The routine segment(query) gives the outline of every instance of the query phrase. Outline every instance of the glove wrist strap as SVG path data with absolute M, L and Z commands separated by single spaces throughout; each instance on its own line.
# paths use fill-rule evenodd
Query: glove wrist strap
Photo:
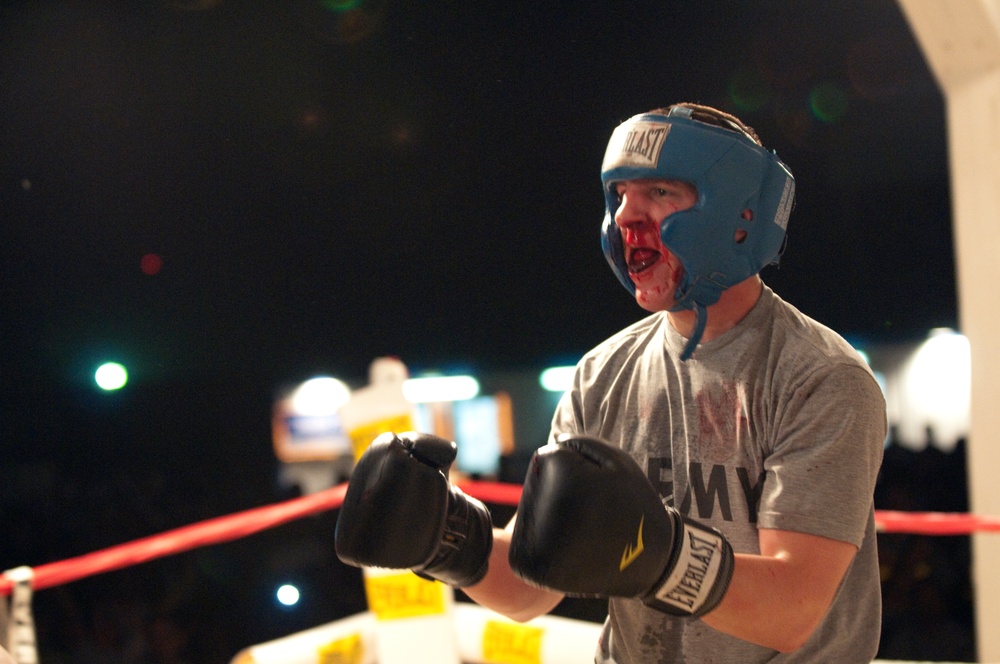
M 677 541 L 678 547 L 666 578 L 646 601 L 648 605 L 670 614 L 695 617 L 701 616 L 715 608 L 726 594 L 732 576 L 734 561 L 731 545 L 719 531 L 704 526 L 686 518 L 680 516 Z
M 438 579 L 453 587 L 462 588 L 474 585 L 484 578 L 488 569 L 488 561 L 493 542 L 492 523 L 488 510 L 479 500 L 466 495 L 455 486 L 451 484 L 447 514 L 441 539 L 434 557 L 422 568 L 413 570 L 420 576 Z

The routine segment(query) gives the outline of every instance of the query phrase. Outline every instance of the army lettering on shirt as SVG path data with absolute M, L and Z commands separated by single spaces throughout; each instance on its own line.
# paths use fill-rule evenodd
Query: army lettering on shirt
M 718 508 L 718 514 L 724 521 L 733 521 L 731 486 L 729 479 L 735 479 L 745 501 L 750 523 L 757 523 L 757 511 L 765 476 L 762 471 L 755 481 L 751 478 L 749 469 L 740 466 L 730 467 L 718 464 L 705 465 L 699 462 L 690 462 L 688 476 L 691 482 L 679 500 L 674 494 L 674 483 L 672 477 L 672 460 L 668 457 L 650 457 L 647 461 L 647 476 L 667 505 L 676 509 L 683 515 L 706 519 L 714 518 Z M 692 507 L 697 507 L 696 514 L 692 514 Z

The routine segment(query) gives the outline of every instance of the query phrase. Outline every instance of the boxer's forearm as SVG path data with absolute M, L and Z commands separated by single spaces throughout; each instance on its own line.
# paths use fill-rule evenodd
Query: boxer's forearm
M 843 576 L 858 549 L 851 544 L 808 534 L 760 528 L 761 555 L 737 554 L 733 578 L 726 596 L 716 609 L 703 617 L 704 621 L 715 629 L 748 641 L 783 652 L 789 652 L 799 648 L 808 640 L 827 612 Z
M 511 619 L 522 622 L 547 613 L 557 606 L 563 598 L 561 594 L 531 586 L 513 574 L 510 568 L 508 557 L 512 521 L 506 530 L 494 529 L 494 537 L 487 575 L 481 582 L 463 590 L 472 600 Z

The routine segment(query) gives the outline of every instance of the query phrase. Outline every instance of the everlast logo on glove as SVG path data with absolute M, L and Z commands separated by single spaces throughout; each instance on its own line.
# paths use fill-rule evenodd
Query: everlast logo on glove
M 642 529 L 644 521 L 644 517 L 642 517 L 639 524 L 635 544 L 631 543 L 627 544 L 623 553 L 619 567 L 619 571 L 623 571 L 643 553 L 644 547 L 642 537 Z
M 696 527 L 689 523 L 685 523 L 684 540 L 686 545 L 681 547 L 678 559 L 670 575 L 655 595 L 656 599 L 685 613 L 692 613 L 705 603 L 714 587 L 722 558 L 723 544 L 722 536 L 712 531 Z

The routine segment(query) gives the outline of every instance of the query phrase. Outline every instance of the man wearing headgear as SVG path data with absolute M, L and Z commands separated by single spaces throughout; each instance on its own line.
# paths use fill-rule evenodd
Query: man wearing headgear
M 550 611 L 566 596 L 608 597 L 609 612 L 594 660 L 601 664 L 725 662 L 870 662 L 877 651 L 882 613 L 872 498 L 887 428 L 884 398 L 871 370 L 841 337 L 788 304 L 764 284 L 758 272 L 779 259 L 795 194 L 792 172 L 738 118 L 697 104 L 679 104 L 633 117 L 614 130 L 601 169 L 606 212 L 601 232 L 603 250 L 614 274 L 649 314 L 585 354 L 553 417 L 550 441 L 532 457 L 516 518 L 503 530 L 492 528 L 487 509 L 446 481 L 454 445 L 422 434 L 389 435 L 358 463 L 337 525 L 337 554 L 352 564 L 404 567 L 462 588 L 474 600 L 520 621 Z M 431 533 L 400 558 L 398 543 Z

